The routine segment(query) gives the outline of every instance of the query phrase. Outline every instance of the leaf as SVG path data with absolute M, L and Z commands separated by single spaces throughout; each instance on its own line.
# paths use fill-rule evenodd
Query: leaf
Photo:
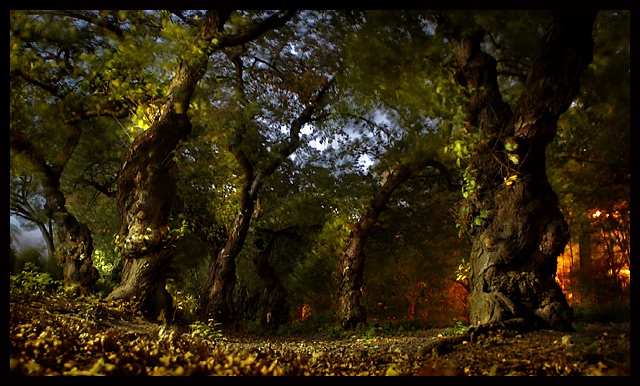
M 505 151 L 506 149 L 509 153 L 510 152 L 514 151 L 518 149 L 518 144 L 514 142 L 506 142 L 504 146 L 505 146 Z
M 395 364 L 391 364 L 387 369 L 385 372 L 385 376 L 399 376 L 400 374 Z
M 505 184 L 508 186 L 512 185 L 513 183 L 517 181 L 518 177 L 517 175 L 512 175 L 508 177 L 506 177 L 504 178 Z

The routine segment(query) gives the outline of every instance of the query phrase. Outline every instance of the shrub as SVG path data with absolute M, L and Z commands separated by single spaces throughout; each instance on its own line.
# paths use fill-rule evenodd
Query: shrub
M 40 270 L 34 263 L 27 261 L 24 265 L 21 272 L 15 275 L 10 275 L 10 289 L 26 294 L 35 295 L 51 291 L 59 286 L 59 282 L 53 279 L 51 275 L 47 272 L 40 272 Z

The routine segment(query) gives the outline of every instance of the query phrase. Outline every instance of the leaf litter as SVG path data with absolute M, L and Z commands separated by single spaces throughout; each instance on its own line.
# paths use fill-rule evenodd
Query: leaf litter
M 452 345 L 441 344 L 447 337 L 439 329 L 419 331 L 391 336 L 364 337 L 355 335 L 338 339 L 319 334 L 312 336 L 288 335 L 267 337 L 238 334 L 226 334 L 211 340 L 191 335 L 188 329 L 172 325 L 167 326 L 145 320 L 133 306 L 124 302 L 117 303 L 72 301 L 43 294 L 36 299 L 12 294 L 10 298 L 10 375 L 174 375 L 248 375 L 255 376 L 272 375 L 401 376 L 408 375 L 439 376 L 443 375 L 490 376 L 515 375 L 630 375 L 630 324 L 599 325 L 583 325 L 572 333 L 552 331 L 519 332 L 510 330 L 490 331 Z

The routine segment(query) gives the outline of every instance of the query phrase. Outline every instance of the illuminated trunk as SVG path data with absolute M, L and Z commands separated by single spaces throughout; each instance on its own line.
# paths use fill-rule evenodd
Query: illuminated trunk
M 152 319 L 162 314 L 172 315 L 172 299 L 165 287 L 166 271 L 173 255 L 173 248 L 168 226 L 168 218 L 176 196 L 177 171 L 173 153 L 179 142 L 186 139 L 191 131 L 191 124 L 187 116 L 187 110 L 195 87 L 206 71 L 212 36 L 221 28 L 228 14 L 219 19 L 218 12 L 208 12 L 198 33 L 187 50 L 181 55 L 166 97 L 152 126 L 137 137 L 125 155 L 118 179 L 117 203 L 120 217 L 120 228 L 118 246 L 123 263 L 122 283 L 107 297 L 112 300 L 138 298 L 142 303 L 143 314 Z
M 166 269 L 173 255 L 172 239 L 168 227 L 168 216 L 176 194 L 176 166 L 172 155 L 179 142 L 186 139 L 190 133 L 191 127 L 187 114 L 192 95 L 198 83 L 207 71 L 209 55 L 224 48 L 243 44 L 257 38 L 269 30 L 281 26 L 293 16 L 292 12 L 274 15 L 240 33 L 225 35 L 224 24 L 231 15 L 231 10 L 209 10 L 199 25 L 199 31 L 179 57 L 169 89 L 153 125 L 136 139 L 125 156 L 118 179 L 117 203 L 120 215 L 120 232 L 118 242 L 124 269 L 121 284 L 109 295 L 110 299 L 131 298 L 135 296 L 142 301 L 143 311 L 149 317 L 154 318 L 163 312 L 171 316 L 172 300 L 165 288 Z
M 478 189 L 467 197 L 460 221 L 472 238 L 472 271 L 469 301 L 471 323 L 483 324 L 521 318 L 534 328 L 572 329 L 572 311 L 554 278 L 558 255 L 562 253 L 568 239 L 568 227 L 558 207 L 558 201 L 546 177 L 545 152 L 547 144 L 555 137 L 558 118 L 568 107 L 578 90 L 578 80 L 581 73 L 591 61 L 593 45 L 591 34 L 594 12 L 555 13 L 555 21 L 545 37 L 543 46 L 532 67 L 514 113 L 503 100 L 498 87 L 495 59 L 481 50 L 482 32 L 462 31 L 462 27 L 450 26 L 450 37 L 460 69 L 463 84 L 477 92 L 471 97 L 468 114 L 470 123 L 479 129 L 480 141 L 470 161 L 469 169 Z
M 121 284 L 109 296 L 111 300 L 138 298 L 142 303 L 143 313 L 154 319 L 162 312 L 167 316 L 172 314 L 172 300 L 165 288 L 166 269 L 171 260 L 173 253 L 168 225 L 169 214 L 176 195 L 176 166 L 172 154 L 177 144 L 189 134 L 191 126 L 185 114 L 169 112 L 166 117 L 155 124 L 137 138 L 127 152 L 118 180 L 117 204 L 120 216 L 119 251 L 124 264 Z

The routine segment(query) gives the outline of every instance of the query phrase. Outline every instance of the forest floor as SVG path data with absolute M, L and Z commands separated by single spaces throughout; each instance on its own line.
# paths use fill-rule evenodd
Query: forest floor
M 630 375 L 630 323 L 603 325 L 579 325 L 572 333 L 551 331 L 518 332 L 507 330 L 492 331 L 448 346 L 436 345 L 451 336 L 438 329 L 411 332 L 400 335 L 365 337 L 355 335 L 338 339 L 319 334 L 312 336 L 251 336 L 242 334 L 218 335 L 209 339 L 194 337 L 186 327 L 166 326 L 144 320 L 130 304 L 72 300 L 49 295 L 18 295 L 11 293 L 10 298 L 10 375 L 363 375 L 498 375 Z

